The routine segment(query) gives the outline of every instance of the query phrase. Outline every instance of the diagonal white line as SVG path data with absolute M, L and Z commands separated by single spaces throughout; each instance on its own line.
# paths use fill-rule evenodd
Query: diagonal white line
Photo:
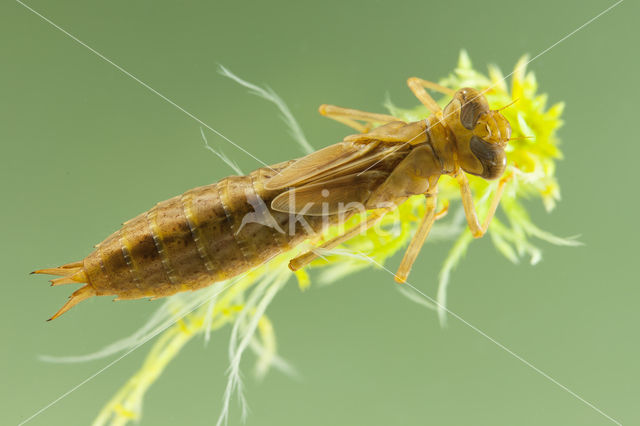
M 275 172 L 271 167 L 239 145 L 234 142 L 223 134 L 206 123 L 193 114 L 182 107 L 128 71 L 108 58 L 55 23 L 32 8 L 24 3 L 20 0 L 15 0 L 21 5 L 63 33 L 102 59 L 116 68 L 123 73 L 137 82 L 141 85 L 167 102 L 200 124 L 213 132 L 231 144 L 263 165 Z
M 205 304 L 213 299 L 239 281 L 253 271 L 250 270 L 234 278 L 219 291 L 208 297 L 203 301 L 192 309 L 180 316 L 174 321 L 153 333 L 136 345 L 128 350 L 123 354 L 100 369 L 82 381 L 36 412 L 26 419 L 20 422 L 18 426 L 22 426 L 75 391 L 124 358 L 156 336 L 175 324 Z M 267 262 L 275 257 L 273 255 Z
M 372 168 L 394 153 L 395 152 L 409 144 L 423 134 L 419 133 L 413 137 L 409 140 L 405 142 L 400 143 L 381 158 L 371 165 L 362 171 L 357 174 L 358 177 Z M 428 123 L 428 119 L 424 119 L 427 124 L 425 131 L 428 134 L 430 127 Z
M 610 416 L 590 402 L 537 367 L 480 329 L 467 321 L 459 315 L 442 305 L 436 300 L 423 292 L 405 280 L 405 283 L 399 285 L 407 285 L 432 303 L 446 311 L 450 315 L 455 318 L 515 358 L 565 391 L 576 398 L 614 423 L 621 426 L 623 424 Z M 361 255 L 369 259 L 370 262 L 385 270 L 396 278 L 400 278 L 397 275 L 374 259 L 361 252 L 357 252 Z
M 545 49 L 526 62 L 522 67 L 525 67 L 540 57 L 584 28 L 623 2 L 625 0 L 619 0 L 613 4 L 590 19 Z M 472 98 L 469 102 L 478 98 L 486 93 L 494 87 L 507 79 L 519 70 L 515 69 L 505 76 L 498 82 L 481 91 L 479 95 L 474 98 Z
M 119 70 L 193 119 L 230 143 L 265 166 L 271 168 L 266 164 L 191 113 L 186 110 L 106 57 L 21 1 L 15 0 L 21 5 L 47 22 Z M 614 419 L 580 396 L 500 343 L 447 308 L 443 307 L 448 313 L 468 326 L 546 378 L 601 414 L 616 424 L 621 425 L 621 423 Z M 174 322 L 146 339 L 80 383 L 22 422 L 20 426 L 28 422 L 76 390 L 119 361 L 167 328 L 176 323 Z M 624 1 L 618 1 L 537 55 L 525 64 L 530 63 L 582 29 Z M 410 284 L 406 284 L 440 307 L 440 304 Z M 180 318 L 176 322 L 210 300 L 209 298 Z M 388 272 L 394 275 L 391 271 L 371 258 L 371 261 L 377 264 Z M 234 280 L 219 292 L 211 297 L 216 296 L 238 280 Z M 512 71 L 505 79 L 512 75 L 516 71 Z M 246 275 L 251 271 L 247 271 L 239 277 Z
M 566 40 L 585 27 L 623 2 L 625 0 L 618 0 L 618 1 L 584 23 L 536 55 L 522 66 L 525 67 L 558 45 Z M 516 72 L 519 70 L 517 68 L 505 76 L 499 81 L 482 90 L 478 95 L 468 101 L 468 103 L 482 96 L 496 86 L 505 81 Z M 384 156 L 364 171 L 368 170 L 376 165 L 396 151 L 394 150 Z M 409 141 L 402 144 L 399 146 L 401 147 L 409 143 L 421 135 L 421 132 Z M 428 132 L 432 127 L 428 123 L 428 118 L 424 120 L 427 122 L 427 126 L 424 132 Z M 440 118 L 438 122 L 441 122 L 454 113 L 451 113 Z
M 532 62 L 570 37 L 597 19 L 622 3 L 625 0 L 619 0 L 607 8 L 571 32 L 538 54 L 526 63 L 525 66 Z M 505 79 L 512 75 L 516 71 L 512 71 L 510 74 L 505 77 Z

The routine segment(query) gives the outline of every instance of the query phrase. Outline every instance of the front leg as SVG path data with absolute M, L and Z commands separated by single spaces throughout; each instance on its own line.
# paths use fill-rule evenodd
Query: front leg
M 500 179 L 497 189 L 493 197 L 487 214 L 481 226 L 480 224 L 474 204 L 473 197 L 466 175 L 462 170 L 458 170 L 455 177 L 460 187 L 462 201 L 468 224 L 474 238 L 480 238 L 486 233 L 502 197 L 506 183 L 511 179 L 511 174 Z

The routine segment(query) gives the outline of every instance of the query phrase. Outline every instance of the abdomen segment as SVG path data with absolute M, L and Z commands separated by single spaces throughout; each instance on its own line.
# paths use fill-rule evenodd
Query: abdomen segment
M 248 176 L 228 177 L 216 183 L 192 189 L 181 195 L 162 202 L 126 223 L 96 247 L 83 261 L 75 262 L 56 268 L 39 270 L 34 273 L 61 275 L 51 284 L 85 283 L 51 319 L 58 317 L 80 301 L 95 295 L 116 295 L 118 300 L 148 297 L 163 297 L 187 290 L 195 290 L 240 274 L 295 246 L 310 236 L 300 225 L 290 233 L 288 214 L 273 211 L 269 207 L 272 199 L 282 191 L 265 191 L 263 183 L 274 173 L 273 169 L 263 168 L 255 171 Z M 321 231 L 322 218 L 306 217 L 313 234 Z M 282 168 L 286 163 L 275 167 Z

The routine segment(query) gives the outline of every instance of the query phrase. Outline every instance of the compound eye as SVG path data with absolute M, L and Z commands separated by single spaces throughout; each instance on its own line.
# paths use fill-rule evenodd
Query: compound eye
M 480 176 L 489 180 L 496 179 L 502 175 L 506 167 L 506 156 L 503 148 L 499 145 L 490 143 L 474 135 L 470 141 L 470 149 L 474 156 L 479 160 L 483 167 L 483 172 Z
M 460 119 L 461 123 L 465 128 L 472 131 L 475 127 L 481 114 L 486 112 L 483 103 L 477 99 L 473 99 L 469 102 L 463 103 L 461 107 L 460 115 Z
M 481 91 L 468 87 L 457 90 L 455 97 L 458 101 L 460 105 L 460 121 L 463 127 L 469 130 L 473 130 L 477 124 L 481 115 L 490 111 L 489 106 Z

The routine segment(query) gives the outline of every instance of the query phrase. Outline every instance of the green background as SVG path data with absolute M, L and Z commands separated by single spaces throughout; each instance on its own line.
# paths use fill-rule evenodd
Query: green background
M 55 322 L 44 322 L 69 295 L 69 287 L 49 288 L 45 277 L 28 276 L 28 271 L 79 259 L 124 221 L 164 199 L 231 174 L 227 167 L 203 149 L 198 123 L 14 1 L 0 5 L 0 90 L 0 195 L 1 271 L 0 424 L 17 424 L 107 364 L 107 359 L 79 365 L 54 365 L 37 361 L 37 354 L 79 354 L 89 352 L 137 329 L 160 302 L 110 302 L 110 298 L 93 298 Z M 252 82 L 269 85 L 288 102 L 315 148 L 339 141 L 349 130 L 316 114 L 317 105 L 325 102 L 379 112 L 386 92 L 400 105 L 416 105 L 404 82 L 409 75 L 438 79 L 454 68 L 460 48 L 466 48 L 478 70 L 493 62 L 508 72 L 522 53 L 536 55 L 613 3 L 604 1 L 329 2 L 170 2 L 166 1 L 52 2 L 32 0 L 29 5 L 269 164 L 301 155 L 274 108 L 215 72 L 219 63 Z M 565 125 L 560 132 L 565 156 L 557 171 L 564 198 L 555 212 L 547 215 L 536 200 L 527 204 L 540 227 L 560 235 L 582 234 L 583 248 L 561 248 L 542 243 L 545 259 L 537 266 L 511 264 L 494 249 L 488 238 L 475 242 L 450 283 L 449 308 L 624 424 L 639 424 L 638 253 L 637 126 L 638 95 L 637 2 L 628 0 L 530 64 L 551 101 L 566 101 Z M 244 363 L 250 408 L 249 425 L 544 425 L 604 425 L 613 423 L 454 318 L 443 330 L 434 314 L 400 296 L 389 274 L 369 269 L 327 287 L 314 287 L 302 294 L 292 282 L 268 309 L 276 328 L 280 353 L 301 371 L 299 381 L 273 371 L 261 383 L 250 377 L 251 363 Z M 224 388 L 228 331 L 223 331 L 205 348 L 201 339 L 192 341 L 147 394 L 142 425 L 212 424 L 218 416 Z M 143 361 L 148 343 L 35 418 L 32 425 L 86 424 Z M 450 245 L 445 242 L 426 246 L 412 274 L 412 284 L 434 295 L 438 271 Z M 210 132 L 208 140 L 248 171 L 260 164 Z M 235 404 L 230 424 L 241 423 Z

